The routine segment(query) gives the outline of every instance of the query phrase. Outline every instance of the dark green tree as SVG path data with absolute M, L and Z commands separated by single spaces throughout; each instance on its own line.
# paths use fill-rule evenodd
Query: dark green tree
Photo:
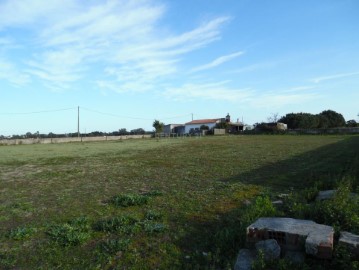
M 163 123 L 158 120 L 154 120 L 153 125 L 152 125 L 155 129 L 155 131 L 157 134 L 162 132 L 164 127 L 164 123 Z
M 344 127 L 346 123 L 344 118 L 342 114 L 336 112 L 331 110 L 325 110 L 319 114 L 320 120 L 320 127 L 325 128 L 331 128 L 340 127 Z

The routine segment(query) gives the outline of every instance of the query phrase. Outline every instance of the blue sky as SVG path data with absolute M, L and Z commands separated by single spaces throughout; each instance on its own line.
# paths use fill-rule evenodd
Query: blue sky
M 224 117 L 228 112 L 233 120 L 242 119 L 249 124 L 264 121 L 273 114 L 284 115 L 291 112 L 307 112 L 315 114 L 327 109 L 331 109 L 343 114 L 346 120 L 358 120 L 359 102 L 359 0 L 275 0 L 269 1 L 261 0 L 171 0 L 138 0 L 134 1 L 110 0 L 51 0 L 0 0 L 0 134 L 7 135 L 38 131 L 42 133 L 65 133 L 77 131 L 77 106 L 80 106 L 80 132 L 89 132 L 97 130 L 111 132 L 120 128 L 152 130 L 152 121 L 157 118 L 165 123 L 184 123 L 190 121 L 192 112 L 195 119 Z

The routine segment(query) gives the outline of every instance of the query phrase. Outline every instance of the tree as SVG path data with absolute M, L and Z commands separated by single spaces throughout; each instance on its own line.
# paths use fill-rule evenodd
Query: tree
M 164 127 L 164 123 L 163 123 L 158 120 L 154 120 L 153 125 L 152 125 L 155 129 L 155 131 L 157 134 L 162 132 Z
M 349 127 L 357 127 L 358 125 L 358 124 L 353 118 L 352 120 L 348 120 L 346 123 L 346 126 Z
M 200 128 L 200 130 L 209 130 L 209 126 L 205 125 L 201 125 Z
M 131 130 L 131 134 L 137 135 L 141 135 L 145 134 L 145 130 L 141 128 L 139 128 Z
M 128 133 L 126 129 L 127 128 L 122 128 L 120 129 L 119 130 L 119 135 L 127 135 Z
M 318 115 L 314 115 L 309 113 L 289 113 L 279 119 L 279 123 L 280 122 L 287 124 L 288 128 L 291 129 L 307 129 L 318 128 L 319 124 L 319 119 Z
M 342 114 L 336 112 L 331 110 L 325 110 L 319 114 L 320 118 L 320 127 L 325 128 L 330 128 L 341 127 L 345 126 L 346 123 L 344 118 Z
M 278 113 L 272 113 L 271 116 L 267 117 L 267 121 L 270 123 L 277 123 L 280 118 Z

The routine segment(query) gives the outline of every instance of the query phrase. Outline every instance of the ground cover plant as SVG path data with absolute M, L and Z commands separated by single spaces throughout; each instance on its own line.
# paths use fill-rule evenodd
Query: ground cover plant
M 233 266 L 238 249 L 244 245 L 244 228 L 257 217 L 265 215 L 289 215 L 295 217 L 319 218 L 321 222 L 333 222 L 334 226 L 356 231 L 357 222 L 352 217 L 358 213 L 356 206 L 346 194 L 358 190 L 359 136 L 275 136 L 228 136 L 218 137 L 134 140 L 113 142 L 74 143 L 64 144 L 4 146 L 0 147 L 0 254 L 0 268 L 9 269 L 201 269 L 229 269 Z M 309 209 L 305 206 L 313 199 L 318 189 L 338 187 L 340 191 L 336 199 L 340 204 L 329 203 Z M 348 261 L 353 261 L 343 249 L 338 249 L 336 259 L 327 267 L 348 267 Z M 271 199 L 280 193 L 292 194 L 283 210 L 279 211 L 272 206 Z M 335 224 L 337 218 L 345 220 L 344 224 Z M 314 267 L 315 262 L 307 262 L 307 267 Z M 285 267 L 285 261 L 278 264 Z M 255 266 L 260 269 L 260 262 Z

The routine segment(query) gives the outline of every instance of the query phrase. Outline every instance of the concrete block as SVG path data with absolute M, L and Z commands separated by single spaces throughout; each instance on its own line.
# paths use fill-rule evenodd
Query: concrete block
M 336 190 L 327 190 L 323 191 L 319 191 L 319 192 L 316 198 L 316 201 L 319 201 L 331 199 L 333 198 L 336 192 Z
M 339 243 L 345 245 L 353 254 L 354 255 L 359 258 L 359 235 L 357 235 L 347 232 L 344 231 L 340 233 Z
M 247 227 L 247 243 L 250 247 L 262 240 L 275 239 L 282 249 L 286 251 L 306 251 L 306 253 L 319 258 L 327 259 L 332 257 L 334 231 L 332 227 L 315 223 L 315 222 L 308 220 L 303 220 L 288 218 L 259 218 L 256 222 Z

